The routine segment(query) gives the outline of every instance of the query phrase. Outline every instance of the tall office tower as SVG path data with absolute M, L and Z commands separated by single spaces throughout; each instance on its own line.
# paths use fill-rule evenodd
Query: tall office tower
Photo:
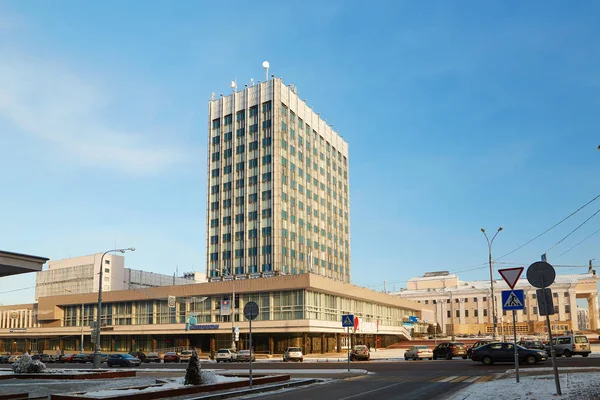
M 348 170 L 348 143 L 299 97 L 293 84 L 286 86 L 278 77 L 265 82 L 253 83 L 238 91 L 233 82 L 233 94 L 209 101 L 207 224 L 207 275 L 211 280 L 252 278 L 284 274 L 316 273 L 346 282 L 350 281 L 349 177 Z

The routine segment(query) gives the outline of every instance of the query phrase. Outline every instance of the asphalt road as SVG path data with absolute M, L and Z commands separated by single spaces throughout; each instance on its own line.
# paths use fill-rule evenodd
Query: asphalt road
M 454 359 L 455 360 L 417 361 L 391 360 L 387 361 L 351 362 L 351 369 L 368 371 L 368 374 L 344 373 L 347 363 L 343 362 L 315 362 L 291 363 L 260 361 L 252 364 L 255 372 L 280 370 L 293 376 L 328 378 L 323 383 L 289 391 L 269 394 L 265 393 L 261 398 L 272 400 L 337 400 L 426 399 L 430 400 L 443 399 L 466 386 L 492 379 L 514 366 L 510 362 L 488 366 L 468 360 Z M 557 359 L 558 368 L 581 367 L 600 367 L 600 358 L 562 357 Z M 248 370 L 248 363 L 219 364 L 212 362 L 203 362 L 202 367 L 208 369 L 222 369 L 234 371 Z M 140 370 L 160 369 L 166 373 L 183 371 L 187 364 L 142 364 Z M 91 364 L 50 364 L 51 368 L 64 368 L 91 369 Z M 551 367 L 551 360 L 534 366 L 520 365 L 521 370 L 543 367 Z M 331 370 L 336 370 L 334 375 Z

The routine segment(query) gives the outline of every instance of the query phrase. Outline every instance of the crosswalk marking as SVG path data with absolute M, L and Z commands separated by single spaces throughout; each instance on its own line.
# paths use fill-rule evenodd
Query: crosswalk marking
M 469 377 L 467 376 L 462 376 L 455 379 L 450 382 L 456 383 L 461 382 L 467 379 Z
M 453 380 L 459 377 L 457 376 L 451 376 L 449 377 L 448 377 L 437 380 L 437 382 L 448 382 Z
M 469 378 L 464 380 L 464 382 L 471 383 L 475 382 L 476 381 L 482 377 L 483 376 L 471 376 L 473 377 L 469 377 Z
M 486 376 L 483 376 L 480 380 L 479 378 L 478 382 L 484 382 L 488 381 L 492 379 L 492 376 L 490 375 Z

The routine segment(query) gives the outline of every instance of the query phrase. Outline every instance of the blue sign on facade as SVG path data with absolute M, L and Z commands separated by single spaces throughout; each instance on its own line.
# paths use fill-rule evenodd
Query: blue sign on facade
M 524 310 L 524 290 L 503 290 L 502 293 L 502 304 L 503 310 Z
M 343 315 L 342 318 L 342 327 L 354 327 L 354 315 L 350 314 L 346 315 Z
M 409 322 L 413 323 L 417 323 L 419 322 L 419 318 L 416 316 L 409 316 Z

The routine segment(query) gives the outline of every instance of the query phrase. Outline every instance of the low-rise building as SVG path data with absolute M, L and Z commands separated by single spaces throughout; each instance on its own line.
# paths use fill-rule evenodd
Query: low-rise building
M 493 334 L 492 298 L 489 280 L 475 281 L 461 281 L 458 276 L 446 272 L 426 273 L 423 277 L 412 278 L 407 281 L 407 288 L 394 294 L 402 298 L 419 302 L 425 305 L 433 305 L 435 309 L 435 319 L 446 334 Z M 578 330 L 576 300 L 582 298 L 587 299 L 590 325 L 591 331 L 599 328 L 598 311 L 598 284 L 599 278 L 593 270 L 589 273 L 581 274 L 557 275 L 555 281 L 550 287 L 553 293 L 554 313 L 550 318 L 553 332 L 562 333 L 568 330 Z M 525 290 L 524 309 L 516 312 L 516 322 L 517 333 L 522 335 L 547 332 L 545 317 L 540 315 L 536 295 L 536 289 L 529 284 L 526 278 L 521 277 L 514 288 Z M 494 292 L 498 320 L 497 322 L 499 334 L 513 335 L 512 312 L 503 310 L 501 291 L 510 289 L 503 280 L 494 280 Z
M 340 350 L 348 345 L 346 330 L 342 325 L 342 315 L 351 314 L 360 319 L 356 329 L 350 329 L 351 342 L 385 346 L 411 337 L 411 331 L 405 325 L 407 320 L 433 320 L 434 307 L 314 274 L 299 274 L 247 279 L 233 279 L 215 282 L 103 292 L 102 314 L 101 347 L 105 352 L 128 351 L 158 351 L 194 347 L 204 352 L 230 347 L 237 327 L 239 331 L 237 349 L 248 348 L 248 321 L 244 316 L 243 309 L 248 302 L 253 301 L 259 305 L 259 316 L 252 322 L 253 344 L 257 353 L 281 353 L 289 346 L 301 346 L 305 353 L 321 353 Z M 93 346 L 90 340 L 92 322 L 97 318 L 97 293 L 40 297 L 37 304 L 0 307 L 0 352 L 8 351 L 15 352 L 31 349 L 48 352 L 79 350 L 82 334 L 84 338 L 84 350 L 91 351 Z

